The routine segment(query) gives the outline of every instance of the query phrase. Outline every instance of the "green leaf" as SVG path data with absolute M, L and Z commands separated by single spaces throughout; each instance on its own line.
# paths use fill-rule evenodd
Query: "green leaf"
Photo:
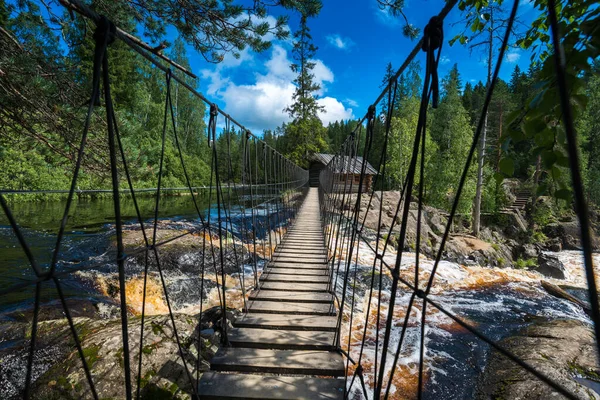
M 555 180 L 560 178 L 562 174 L 562 172 L 560 169 L 557 165 L 553 165 L 551 170 L 552 172 L 552 176 Z
M 499 168 L 501 172 L 508 176 L 512 176 L 514 173 L 514 161 L 510 158 L 504 158 L 500 160 L 499 164 Z
M 500 185 L 503 181 L 505 178 L 505 176 L 501 173 L 494 173 L 494 178 L 497 184 Z
M 560 189 L 555 192 L 555 197 L 559 199 L 566 200 L 564 201 L 570 202 L 572 197 L 572 193 L 570 189 Z
M 556 156 L 552 150 L 544 150 L 541 154 L 542 163 L 546 169 L 550 170 L 553 166 L 556 161 Z

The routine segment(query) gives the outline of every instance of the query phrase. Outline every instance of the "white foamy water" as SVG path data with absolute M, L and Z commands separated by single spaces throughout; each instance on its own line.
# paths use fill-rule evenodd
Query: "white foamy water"
M 562 261 L 567 271 L 567 278 L 563 280 L 548 278 L 534 271 L 478 266 L 467 266 L 448 261 L 440 261 L 431 290 L 431 299 L 455 316 L 494 340 L 513 335 L 535 319 L 573 319 L 590 322 L 581 308 L 567 301 L 549 295 L 540 285 L 541 280 L 583 288 L 587 288 L 581 252 L 565 251 L 558 253 L 550 253 Z M 375 363 L 375 343 L 378 338 L 377 364 L 381 359 L 385 325 L 389 311 L 391 272 L 383 265 L 382 289 L 370 291 L 370 281 L 375 255 L 369 246 L 362 244 L 354 247 L 343 314 L 342 333 L 342 345 L 349 353 L 355 361 L 360 358 L 368 394 L 364 395 L 358 377 L 349 389 L 353 399 L 373 398 Z M 473 394 L 474 379 L 484 364 L 488 345 L 432 305 L 427 304 L 424 346 L 424 379 L 427 392 L 426 398 L 470 398 Z M 396 399 L 415 398 L 417 385 L 421 334 L 422 300 L 415 298 L 404 335 L 402 347 L 390 388 L 390 398 Z M 391 319 L 392 325 L 385 369 L 385 388 L 388 382 L 393 361 L 402 333 L 402 329 L 412 291 L 400 282 Z M 416 253 L 404 252 L 400 264 L 400 277 L 414 285 Z M 337 297 L 342 298 L 344 272 L 348 256 L 347 241 L 340 241 L 337 251 L 340 261 L 336 285 Z M 419 262 L 419 288 L 425 289 L 435 262 L 421 255 Z M 398 254 L 389 247 L 383 260 L 393 269 Z M 349 363 L 349 386 L 356 367 Z M 360 353 L 366 320 L 367 326 L 362 357 Z M 378 331 L 377 326 L 377 313 L 378 305 L 381 311 Z M 600 265 L 600 255 L 594 255 L 595 265 Z M 481 364 L 468 369 L 464 365 L 477 362 Z M 354 303 L 351 327 L 350 320 L 352 299 Z M 375 281 L 378 287 L 379 274 L 375 274 Z M 376 262 L 376 272 L 380 270 L 380 263 Z M 371 306 L 368 317 L 366 313 L 369 302 Z

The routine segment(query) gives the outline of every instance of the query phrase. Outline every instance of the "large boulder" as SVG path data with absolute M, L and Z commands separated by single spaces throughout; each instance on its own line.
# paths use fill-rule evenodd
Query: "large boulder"
M 578 399 L 600 399 L 600 395 L 591 389 L 597 380 L 600 371 L 593 332 L 590 326 L 580 321 L 570 320 L 557 320 L 534 324 L 521 331 L 518 335 L 504 339 L 499 344 L 570 392 Z M 564 399 L 563 396 L 512 361 L 503 356 L 498 351 L 493 351 L 478 384 L 478 399 L 511 400 L 515 399 L 531 400 Z
M 563 250 L 581 250 L 580 235 L 580 228 L 577 220 L 570 220 L 566 221 L 561 221 L 546 225 L 542 230 L 546 236 L 552 239 L 557 237 L 561 242 Z M 594 251 L 600 251 L 600 242 L 594 233 L 592 231 L 592 246 Z
M 174 319 L 181 346 L 182 360 L 170 316 L 146 316 L 144 327 L 144 344 L 141 350 L 142 361 L 141 374 L 142 398 L 190 398 L 197 368 L 199 373 L 208 370 L 210 365 L 208 360 L 217 352 L 221 335 L 221 313 L 219 308 L 205 310 L 200 325 L 196 315 L 175 314 Z M 83 352 L 91 373 L 95 388 L 100 398 L 125 398 L 124 359 L 120 320 L 103 321 L 84 319 L 79 319 L 77 323 Z M 93 397 L 82 366 L 82 362 L 67 333 L 61 340 L 69 346 L 69 351 L 61 357 L 56 357 L 48 370 L 37 378 L 33 386 L 33 398 L 87 399 Z M 131 378 L 135 389 L 136 385 L 140 347 L 141 318 L 131 317 L 128 324 L 131 367 Z M 228 320 L 233 317 L 228 314 Z
M 538 257 L 538 264 L 535 270 L 545 276 L 557 279 L 565 279 L 567 276 L 567 272 L 563 264 L 556 256 L 540 253 Z

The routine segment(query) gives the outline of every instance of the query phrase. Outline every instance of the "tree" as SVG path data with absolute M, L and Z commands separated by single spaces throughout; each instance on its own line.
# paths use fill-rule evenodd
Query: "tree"
M 578 123 L 578 130 L 582 135 L 582 151 L 584 171 L 584 177 L 586 181 L 587 194 L 590 201 L 594 203 L 596 206 L 600 205 L 600 77 L 598 73 L 600 66 L 596 60 L 593 72 L 586 77 L 587 82 L 586 91 L 588 102 L 586 109 Z
M 461 81 L 456 63 L 442 82 L 442 97 L 438 109 L 434 110 L 430 128 L 431 137 L 436 146 L 437 152 L 432 158 L 433 177 L 435 175 L 435 184 L 431 186 L 428 196 L 432 205 L 446 209 L 449 209 L 455 194 L 454 190 L 458 183 L 464 167 L 463 163 L 467 156 L 474 131 L 470 128 L 468 112 L 464 108 L 460 93 Z M 472 206 L 471 198 L 475 191 L 475 182 L 473 174 L 470 174 L 463 190 L 463 195 L 459 204 L 459 212 L 468 213 Z
M 491 82 L 493 66 L 497 49 L 503 41 L 503 36 L 508 26 L 509 18 L 505 10 L 502 6 L 502 0 L 487 2 L 477 2 L 472 5 L 475 10 L 469 10 L 464 21 L 465 27 L 464 31 L 449 41 L 451 45 L 458 41 L 464 45 L 468 45 L 470 50 L 481 49 L 484 53 L 487 66 L 486 91 Z M 486 112 L 484 119 L 478 150 L 477 177 L 477 187 L 473 212 L 473 234 L 478 237 L 480 228 L 480 220 L 485 156 L 488 125 L 488 116 Z M 511 33 L 515 36 L 519 35 L 515 24 Z M 463 0 L 458 7 L 462 10 L 466 9 Z M 467 29 L 474 33 L 467 36 Z
M 149 38 L 156 53 L 162 51 L 170 45 L 166 40 L 168 26 L 175 27 L 183 39 L 190 44 L 209 62 L 221 62 L 228 53 L 237 58 L 244 49 L 249 48 L 258 52 L 268 49 L 273 39 L 286 39 L 289 35 L 287 28 L 289 16 L 281 15 L 271 24 L 267 18 L 270 9 L 276 7 L 292 11 L 297 10 L 308 16 L 318 15 L 322 5 L 320 0 L 255 0 L 250 6 L 243 0 L 216 1 L 212 0 L 189 0 L 183 3 L 177 0 L 113 1 L 115 0 L 95 0 L 93 8 L 97 13 L 107 15 L 119 26 L 128 20 L 120 20 L 122 16 L 135 19 L 145 37 Z M 62 21 L 55 21 L 60 25 L 67 25 L 71 23 L 66 13 Z M 45 2 L 48 14 L 53 15 L 52 2 Z M 122 11 L 114 15 L 110 11 L 116 8 Z
M 5 0 L 0 0 L 0 28 L 2 28 L 6 26 L 8 22 L 9 17 L 9 13 L 8 8 L 6 5 Z
M 307 16 L 303 14 L 300 21 L 300 28 L 294 35 L 295 39 L 293 50 L 293 58 L 295 62 L 290 65 L 291 70 L 298 75 L 293 82 L 296 88 L 292 97 L 293 103 L 284 110 L 290 115 L 292 120 L 285 128 L 287 138 L 286 142 L 288 155 L 297 163 L 305 163 L 309 153 L 319 151 L 326 148 L 325 131 L 317 113 L 325 111 L 324 107 L 318 104 L 316 94 L 320 89 L 320 85 L 314 81 L 314 75 L 313 70 L 316 64 L 313 60 L 317 49 L 312 42 L 312 38 L 307 23 Z
M 403 31 L 403 35 L 411 39 L 415 39 L 420 33 L 420 29 L 411 24 L 403 10 L 405 6 L 405 0 L 377 0 L 379 8 L 384 11 L 388 12 L 393 16 L 397 17 L 401 16 L 404 20 Z

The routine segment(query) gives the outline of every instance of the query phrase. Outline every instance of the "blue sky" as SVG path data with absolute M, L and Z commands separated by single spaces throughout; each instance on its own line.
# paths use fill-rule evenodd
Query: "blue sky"
M 388 61 L 397 69 L 416 43 L 402 36 L 402 22 L 378 8 L 376 0 L 326 0 L 319 16 L 308 21 L 315 45 L 319 48 L 316 55 L 315 76 L 322 86 L 319 100 L 326 108 L 326 113 L 320 117 L 325 124 L 337 119 L 361 118 L 380 92 L 379 87 Z M 253 130 L 272 129 L 289 119 L 282 110 L 291 101 L 293 73 L 289 69 L 291 57 L 291 41 L 274 41 L 271 49 L 259 54 L 245 50 L 239 60 L 229 57 L 220 65 L 208 64 L 190 48 L 190 56 L 193 72 L 200 76 L 199 89 L 242 123 Z M 440 65 L 440 76 L 444 76 L 454 63 L 458 64 L 463 82 L 485 80 L 486 66 L 481 55 L 457 43 L 451 48 L 446 41 L 462 30 L 464 25 L 455 24 L 463 18 L 456 8 L 447 18 L 444 26 L 446 38 Z M 405 11 L 411 23 L 421 28 L 425 26 L 431 16 L 439 12 L 445 2 L 438 0 L 415 1 L 409 0 Z M 516 64 L 527 71 L 530 54 L 514 49 L 509 51 L 500 77 L 508 80 Z M 524 21 L 530 22 L 535 12 L 531 4 L 522 0 L 519 13 Z M 294 16 L 289 21 L 290 30 L 297 30 L 298 18 Z M 417 57 L 423 61 L 424 52 Z
M 318 101 L 327 108 L 321 118 L 325 125 L 335 120 L 361 118 L 380 92 L 380 85 L 388 61 L 397 69 L 417 43 L 402 36 L 402 20 L 391 16 L 379 8 L 376 0 L 323 0 L 323 8 L 319 16 L 308 21 L 314 43 L 319 48 L 315 56 L 316 67 L 314 71 L 316 79 L 322 86 Z M 265 129 L 273 129 L 290 119 L 283 110 L 292 100 L 294 74 L 290 71 L 292 40 L 283 41 L 275 40 L 269 50 L 258 54 L 246 48 L 238 60 L 229 55 L 221 64 L 210 64 L 189 45 L 188 50 L 192 70 L 199 78 L 199 90 L 240 122 L 257 133 Z M 440 77 L 444 76 L 453 65 L 457 62 L 463 83 L 485 80 L 486 66 L 482 55 L 456 43 L 452 48 L 448 44 L 448 40 L 464 29 L 461 13 L 456 7 L 445 20 L 444 29 L 446 38 L 439 69 Z M 443 0 L 406 0 L 405 12 L 411 23 L 422 29 L 433 15 L 437 14 L 445 4 Z M 527 71 L 530 54 L 517 49 L 510 49 L 501 70 L 501 77 L 508 80 L 516 64 Z M 530 0 L 520 0 L 519 14 L 523 22 L 530 23 L 536 13 Z M 293 14 L 289 21 L 289 29 L 293 32 L 298 28 L 299 18 Z M 285 10 L 271 8 L 267 21 L 274 24 L 276 14 Z M 168 29 L 168 39 L 172 42 L 177 34 L 175 29 Z M 417 58 L 422 61 L 425 55 L 421 51 Z

